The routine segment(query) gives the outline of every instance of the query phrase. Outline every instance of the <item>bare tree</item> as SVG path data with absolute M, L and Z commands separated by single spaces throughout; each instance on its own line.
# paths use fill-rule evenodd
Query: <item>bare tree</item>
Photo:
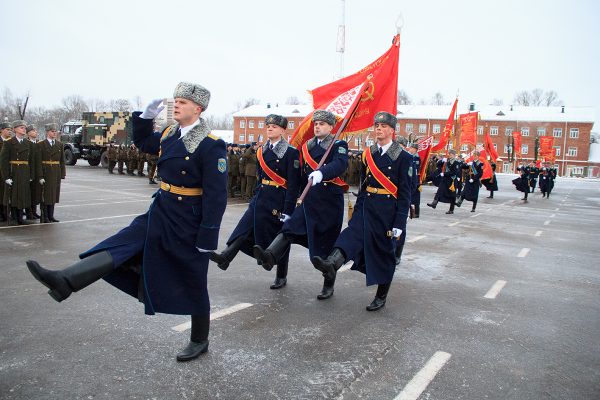
M 88 111 L 88 105 L 80 95 L 72 95 L 62 99 L 63 108 L 68 119 L 81 119 L 82 112 Z
M 297 105 L 301 104 L 301 103 L 297 96 L 291 96 L 286 99 L 285 104 L 290 105 Z
M 99 112 L 110 111 L 110 108 L 107 102 L 98 98 L 93 98 L 95 99 L 88 99 L 87 102 L 89 110 L 90 111 L 95 112 Z
M 545 92 L 543 100 L 543 105 L 547 106 L 547 107 L 560 105 L 561 101 L 558 99 L 558 95 L 556 91 L 552 90 Z
M 541 106 L 543 101 L 543 97 L 544 93 L 542 89 L 538 88 L 536 88 L 531 91 L 531 105 L 534 106 Z
M 143 110 L 143 108 L 144 104 L 142 99 L 141 96 L 138 95 L 133 98 L 133 106 L 134 106 L 136 110 Z
M 397 103 L 400 105 L 407 105 L 412 104 L 412 101 L 404 90 L 398 90 L 397 97 Z
M 430 104 L 437 105 L 444 105 L 446 104 L 442 93 L 438 91 L 432 96 Z
M 555 106 L 563 103 L 558 98 L 558 94 L 553 90 L 545 92 L 541 88 L 537 88 L 530 91 L 523 90 L 516 93 L 514 99 L 515 105 L 528 106 Z
M 494 98 L 492 101 L 492 105 L 495 106 L 502 106 L 503 104 L 503 100 L 499 98 Z
M 132 107 L 130 102 L 126 99 L 117 99 L 111 101 L 110 104 L 111 111 L 125 112 L 126 111 L 132 111 Z
M 237 111 L 242 110 L 249 107 L 253 105 L 259 104 L 260 102 L 258 99 L 254 98 L 247 98 L 246 100 L 237 103 Z
M 530 106 L 531 104 L 531 96 L 529 92 L 525 90 L 516 93 L 514 98 L 514 102 L 516 105 L 525 106 Z

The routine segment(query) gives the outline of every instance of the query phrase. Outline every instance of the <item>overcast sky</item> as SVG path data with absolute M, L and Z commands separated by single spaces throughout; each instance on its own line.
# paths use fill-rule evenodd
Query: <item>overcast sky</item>
M 237 103 L 251 96 L 265 102 L 283 102 L 291 95 L 309 102 L 306 91 L 331 81 L 339 69 L 336 47 L 337 28 L 341 21 L 341 0 L 170 1 L 145 1 L 0 0 L 0 87 L 8 87 L 16 96 L 30 92 L 30 106 L 58 106 L 62 98 L 72 94 L 105 100 L 141 96 L 145 102 L 158 97 L 170 97 L 177 82 L 184 80 L 201 83 L 213 93 L 208 113 L 218 115 L 234 111 Z M 556 1 L 500 0 L 410 1 L 346 0 L 346 47 L 344 73 L 350 74 L 377 58 L 390 46 L 398 14 L 402 13 L 404 20 L 400 49 L 399 85 L 416 103 L 440 90 L 449 102 L 460 89 L 461 110 L 470 102 L 489 104 L 496 97 L 511 105 L 516 91 L 537 88 L 556 91 L 567 106 L 594 106 L 597 120 L 600 114 L 600 2 L 590 0 Z

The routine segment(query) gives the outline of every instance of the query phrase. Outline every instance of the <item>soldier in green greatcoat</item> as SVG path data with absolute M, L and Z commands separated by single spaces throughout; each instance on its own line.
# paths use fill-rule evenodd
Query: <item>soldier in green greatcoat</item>
M 138 176 L 142 177 L 146 175 L 143 173 L 146 161 L 146 157 L 147 157 L 146 153 L 145 153 L 140 150 L 138 150 L 137 159 L 138 160 L 137 171 Z
M 37 214 L 37 206 L 40 204 L 41 188 L 35 177 L 31 177 L 30 187 L 31 195 L 31 206 L 26 209 L 26 219 L 31 220 L 40 219 L 40 215 Z M 27 138 L 31 144 L 33 153 L 32 160 L 34 164 L 34 169 L 37 162 L 37 156 L 38 156 L 35 145 L 38 141 L 38 133 L 36 127 L 32 125 L 28 125 L 26 128 Z
M 0 171 L 0 222 L 4 222 L 8 220 L 9 216 L 7 212 L 7 204 L 5 203 L 4 194 L 5 186 L 7 186 L 5 183 L 5 178 L 3 178 Z M 0 122 L 0 153 L 2 148 L 5 141 L 10 140 L 12 136 L 12 131 L 10 122 Z
M 124 164 L 128 163 L 127 162 L 127 159 L 128 151 L 125 145 L 123 144 L 122 143 L 118 149 L 117 155 L 118 167 L 118 173 L 121 174 L 125 174 L 124 169 Z
M 23 220 L 23 210 L 31 206 L 31 193 L 30 184 L 31 180 L 34 175 L 33 154 L 31 143 L 26 138 L 26 129 L 27 123 L 22 120 L 18 120 L 11 123 L 16 137 L 4 142 L 0 155 L 0 168 L 4 182 L 9 187 L 5 187 L 4 199 L 10 205 L 12 213 L 12 217 L 17 224 L 22 225 L 28 224 Z
M 138 151 L 134 144 L 132 143 L 129 148 L 128 152 L 127 153 L 127 174 L 133 176 L 138 165 Z
M 64 151 L 62 143 L 57 140 L 58 131 L 59 129 L 58 124 L 53 123 L 45 125 L 46 135 L 46 140 L 36 143 L 36 151 L 38 162 L 36 162 L 36 179 L 42 187 L 41 206 L 46 208 L 42 212 L 43 216 L 42 223 L 55 222 L 60 222 L 54 218 L 54 212 L 55 204 L 59 202 L 61 181 L 66 175 L 66 171 L 64 159 Z
M 108 147 L 107 151 L 108 163 L 108 173 L 110 174 L 114 174 L 114 169 L 116 165 L 117 161 L 118 146 L 112 142 L 111 142 Z
M 157 168 L 158 155 L 148 153 L 146 154 L 146 158 L 148 165 L 148 172 L 149 184 L 157 184 L 156 179 L 155 181 Z

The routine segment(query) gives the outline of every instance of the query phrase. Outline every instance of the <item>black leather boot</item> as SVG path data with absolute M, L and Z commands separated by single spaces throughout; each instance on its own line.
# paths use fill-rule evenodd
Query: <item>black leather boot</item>
M 38 214 L 37 213 L 37 205 L 33 205 L 32 208 L 32 215 L 34 219 L 40 219 L 40 215 Z
M 414 210 L 415 210 L 414 214 L 414 218 L 419 218 L 420 210 L 420 206 L 419 204 L 415 204 L 415 206 Z
M 284 287 L 287 283 L 287 279 L 288 265 L 289 261 L 284 261 L 286 262 L 280 262 L 277 264 L 277 268 L 276 277 L 274 282 L 270 287 L 270 289 L 279 289 Z
M 15 207 L 13 207 L 12 210 L 13 217 L 17 225 L 28 225 L 29 223 L 24 220 L 23 214 L 22 210 Z
M 34 220 L 33 212 L 32 208 L 27 208 L 26 211 L 26 219 L 29 220 Z
M 317 295 L 317 299 L 319 300 L 323 300 L 328 299 L 333 296 L 334 291 L 335 277 L 335 275 L 333 279 L 326 277 L 325 276 L 323 286 L 321 292 Z
M 367 311 L 376 311 L 380 309 L 385 306 L 387 296 L 391 283 L 386 284 L 382 284 L 378 285 L 378 288 L 374 299 L 369 306 L 365 307 Z
M 255 245 L 253 248 L 253 254 L 255 258 L 259 261 L 264 269 L 268 271 L 271 271 L 273 267 L 283 255 L 290 245 L 292 241 L 286 237 L 284 233 L 279 233 L 267 249 L 263 249 L 260 245 Z
M 48 205 L 48 220 L 51 222 L 60 222 L 60 221 L 55 219 L 54 216 L 54 212 L 55 206 L 54 204 L 52 205 Z
M 192 324 L 191 329 L 190 341 L 186 347 L 181 352 L 177 354 L 176 361 L 189 361 L 194 359 L 207 352 L 209 343 L 208 337 L 210 322 L 210 315 L 204 316 L 191 316 L 191 320 Z
M 224 271 L 228 269 L 230 263 L 235 257 L 239 251 L 243 243 L 246 239 L 246 236 L 239 236 L 230 244 L 226 248 L 222 253 L 210 252 L 209 255 L 210 260 L 216 263 L 218 267 Z
M 428 206 L 434 209 L 435 209 L 438 203 L 438 200 L 437 195 L 432 202 L 433 203 L 427 203 Z
M 0 222 L 6 222 L 7 220 L 5 213 L 5 211 L 6 207 L 0 205 Z
M 62 270 L 55 271 L 46 269 L 42 267 L 35 261 L 30 260 L 26 262 L 28 269 L 37 280 L 50 289 L 48 292 L 52 298 L 58 302 L 62 301 L 69 297 L 72 293 L 80 290 L 103 277 L 112 271 L 114 267 L 112 257 L 108 251 L 103 251 L 94 254 Z
M 399 265 L 401 261 L 401 257 L 403 250 L 404 245 L 403 244 L 401 245 L 397 245 L 395 249 L 395 259 L 396 265 Z
M 464 197 L 460 197 L 458 201 L 457 203 L 456 201 L 456 207 L 461 207 L 463 200 L 464 202 Z
M 451 203 L 450 204 L 450 209 L 445 213 L 448 214 L 452 214 L 454 213 L 455 203 L 455 199 L 452 199 Z
M 471 212 L 475 212 L 476 210 L 477 201 L 476 199 L 473 203 Z
M 341 249 L 336 247 L 332 251 L 326 259 L 322 259 L 322 258 L 318 256 L 314 256 L 311 261 L 316 269 L 322 272 L 324 277 L 332 281 L 335 281 L 337 271 L 346 261 L 345 255 Z

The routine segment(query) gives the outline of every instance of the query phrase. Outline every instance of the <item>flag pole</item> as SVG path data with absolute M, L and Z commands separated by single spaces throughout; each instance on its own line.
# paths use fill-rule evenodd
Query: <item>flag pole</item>
M 349 122 L 352 118 L 356 110 L 369 81 L 367 79 L 361 86 L 359 90 L 359 95 L 357 95 L 352 104 L 349 111 L 346 115 L 341 124 L 339 128 L 336 132 L 333 140 L 320 160 L 316 169 L 315 170 L 320 169 L 325 162 L 327 158 L 330 153 L 332 148 Z M 297 206 L 301 205 L 312 185 L 312 178 L 309 178 L 307 184 L 304 189 L 302 193 L 298 199 L 296 204 Z

